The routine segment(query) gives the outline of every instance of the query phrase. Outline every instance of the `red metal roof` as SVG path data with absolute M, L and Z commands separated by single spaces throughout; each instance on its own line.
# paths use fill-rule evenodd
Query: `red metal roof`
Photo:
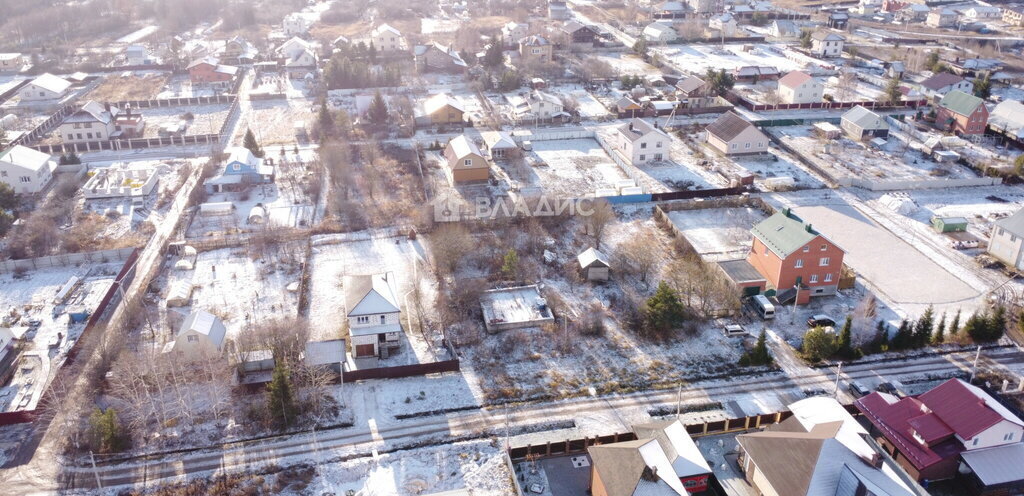
M 894 444 L 919 471 L 952 457 L 956 457 L 963 448 L 958 442 L 952 440 L 930 447 L 915 440 L 913 436 L 914 429 L 910 423 L 911 419 L 928 416 L 926 408 L 917 398 L 909 397 L 889 403 L 882 394 L 875 392 L 856 400 L 855 405 L 866 417 L 874 425 L 881 431 L 885 438 Z
M 970 439 L 1004 419 L 1002 415 L 987 406 L 984 400 L 970 391 L 964 383 L 957 379 L 952 379 L 922 394 L 918 398 L 961 438 L 965 440 Z
M 934 442 L 953 435 L 954 431 L 933 413 L 927 414 L 912 418 L 908 420 L 909 426 L 929 445 L 933 444 Z

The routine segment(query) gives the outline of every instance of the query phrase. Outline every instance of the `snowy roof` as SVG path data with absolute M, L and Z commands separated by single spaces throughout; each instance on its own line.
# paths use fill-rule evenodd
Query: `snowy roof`
M 635 118 L 617 128 L 621 135 L 630 141 L 635 141 L 651 133 L 658 133 L 667 137 L 665 133 L 656 127 L 641 119 Z
M 472 154 L 480 156 L 483 155 L 476 144 L 464 135 L 459 135 L 447 143 L 450 148 L 452 156 L 448 158 L 457 160 Z
M 685 76 L 677 82 L 676 87 L 680 91 L 688 93 L 695 91 L 701 88 L 706 84 L 704 80 L 696 76 Z
M 593 471 L 597 473 L 604 485 L 607 496 L 631 496 L 639 494 L 646 496 L 666 496 L 671 495 L 686 496 L 688 493 L 675 473 L 670 461 L 656 439 L 641 439 L 632 441 L 592 446 L 589 451 L 593 466 Z
M 432 48 L 444 54 L 452 59 L 452 63 L 458 66 L 464 67 L 467 65 L 459 53 L 450 46 L 446 46 L 433 41 L 426 45 L 419 45 L 414 47 L 414 51 L 417 56 L 421 56 L 423 55 Z
M 385 32 L 389 32 L 394 34 L 397 36 L 402 36 L 399 30 L 385 23 L 378 26 L 371 32 L 371 36 L 379 36 Z
M 842 120 L 851 122 L 862 129 L 872 130 L 879 129 L 888 129 L 889 125 L 882 117 L 863 106 L 858 105 L 843 114 Z
M 276 52 L 285 56 L 290 57 L 297 53 L 301 53 L 306 50 L 310 50 L 311 46 L 308 42 L 298 37 L 293 37 L 281 44 L 281 46 L 276 49 Z
M 442 109 L 446 106 L 450 106 L 461 112 L 464 112 L 464 108 L 461 102 L 450 95 L 446 93 L 440 93 L 430 97 L 424 101 L 423 106 L 424 111 L 429 115 L 434 113 Z
M 964 460 L 984 485 L 988 486 L 1024 480 L 1024 463 L 1020 463 L 1024 458 L 1024 443 L 1015 443 L 991 448 L 965 451 L 960 454 Z
M 397 291 L 395 283 L 395 275 L 391 272 L 381 274 L 346 276 L 344 282 L 346 309 L 348 316 L 352 316 L 391 313 L 400 312 L 397 299 Z
M 335 364 L 345 361 L 345 353 L 346 347 L 344 338 L 324 341 L 311 341 L 306 343 L 305 348 L 305 353 L 303 358 L 306 364 L 310 366 Z
M 223 151 L 229 155 L 225 163 L 230 164 L 234 162 L 237 162 L 251 166 L 256 167 L 260 164 L 261 160 L 252 153 L 249 149 L 242 147 L 229 147 Z
M 598 266 L 609 267 L 610 264 L 607 258 L 604 254 L 592 247 L 591 247 L 577 256 L 581 268 L 588 268 L 596 263 Z
M 1024 137 L 1024 103 L 1014 100 L 1006 100 L 996 105 L 991 112 L 988 121 L 989 126 L 1005 133 L 1019 138 Z
M 837 34 L 829 32 L 823 31 L 818 31 L 812 34 L 812 39 L 820 41 L 844 41 L 845 38 Z
M 212 314 L 203 310 L 195 310 L 186 318 L 179 330 L 178 336 L 190 331 L 194 331 L 199 334 L 207 336 L 210 340 L 218 349 L 222 346 L 226 333 L 226 329 L 223 323 L 219 318 Z
M 518 147 L 509 133 L 504 131 L 482 131 L 481 135 L 487 148 L 491 150 L 500 149 L 513 149 Z
M 48 166 L 51 157 L 47 154 L 21 145 L 16 145 L 0 153 L 0 161 L 12 164 L 35 172 Z
M 663 22 L 653 22 L 645 27 L 643 31 L 645 35 L 655 36 L 659 36 L 663 34 L 670 33 L 676 34 L 675 28 L 671 25 Z
M 785 86 L 791 88 L 796 88 L 813 78 L 808 74 L 802 71 L 792 71 L 788 73 L 778 81 L 778 86 Z
M 543 37 L 536 35 L 532 35 L 519 40 L 519 44 L 525 46 L 545 46 L 550 45 L 550 42 Z
M 677 1 L 668 1 L 662 3 L 655 8 L 660 11 L 673 12 L 681 12 L 685 10 L 683 2 Z
M 71 85 L 69 81 L 49 73 L 45 73 L 33 79 L 32 84 L 48 91 L 56 93 L 62 93 L 68 89 Z
M 212 56 L 206 56 L 197 59 L 191 62 L 185 69 L 191 69 L 200 65 L 206 64 L 216 66 L 219 62 L 217 58 Z
M 638 438 L 652 438 L 658 441 L 664 453 L 671 463 L 676 474 L 679 478 L 703 474 L 710 474 L 712 470 L 697 446 L 688 433 L 684 425 L 677 419 L 673 419 L 633 425 L 633 429 Z

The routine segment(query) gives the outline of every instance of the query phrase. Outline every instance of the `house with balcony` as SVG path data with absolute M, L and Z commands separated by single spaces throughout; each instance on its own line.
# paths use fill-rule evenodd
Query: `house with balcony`
M 342 280 L 345 297 L 346 314 L 351 345 L 351 355 L 354 359 L 367 358 L 386 358 L 394 351 L 400 347 L 402 330 L 400 319 L 401 312 L 398 297 L 397 282 L 393 272 L 379 274 L 347 276 Z
M 789 208 L 779 211 L 750 229 L 754 237 L 747 260 L 767 281 L 769 288 L 775 288 L 778 300 L 784 303 L 795 299 L 797 304 L 807 304 L 812 297 L 832 295 L 837 292 L 845 253 L 842 249 L 797 216 Z
M 637 166 L 653 162 L 658 162 L 666 160 L 671 142 L 671 138 L 664 131 L 642 119 L 633 118 L 627 123 L 618 127 L 615 143 L 616 151 L 632 165 Z

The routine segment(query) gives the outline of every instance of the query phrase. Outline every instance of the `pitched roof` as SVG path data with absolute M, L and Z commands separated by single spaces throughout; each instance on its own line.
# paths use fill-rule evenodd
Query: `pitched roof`
M 812 39 L 820 41 L 845 41 L 845 38 L 837 34 L 831 32 L 823 31 L 817 31 L 812 34 Z
M 195 310 L 188 316 L 182 324 L 177 335 L 190 331 L 194 331 L 199 334 L 207 336 L 210 340 L 218 349 L 222 346 L 226 333 L 226 329 L 223 323 L 219 318 L 212 314 L 203 310 Z
M 657 441 L 671 464 L 676 475 L 681 478 L 702 474 L 709 474 L 713 471 L 701 452 L 686 430 L 685 426 L 677 418 L 633 425 L 633 429 L 638 438 L 652 438 Z
M 118 107 L 110 106 L 108 111 L 106 106 L 95 101 L 91 100 L 86 103 L 78 110 L 64 120 L 65 123 L 70 122 L 91 122 L 96 121 L 105 124 L 109 123 L 119 112 Z
M 200 65 L 206 64 L 216 66 L 219 62 L 217 58 L 212 56 L 205 56 L 192 61 L 187 67 L 186 69 L 191 69 Z
M 667 137 L 666 133 L 655 126 L 639 118 L 634 118 L 618 127 L 618 130 L 620 134 L 631 142 L 646 136 L 651 133 L 657 133 Z
M 371 36 L 379 36 L 385 32 L 389 32 L 401 37 L 401 32 L 397 29 L 385 23 L 378 26 L 371 32 Z
M 600 267 L 610 267 L 610 264 L 607 258 L 604 254 L 592 247 L 591 247 L 578 255 L 578 262 L 581 268 L 587 268 L 596 264 Z
M 784 259 L 821 235 L 795 216 L 784 211 L 780 211 L 754 226 L 751 230 L 752 234 L 769 248 L 776 255 Z
M 238 162 L 249 166 L 256 167 L 260 164 L 260 160 L 248 149 L 244 147 L 229 147 L 223 151 L 228 154 L 228 157 L 224 164 L 228 165 L 234 162 Z
M 983 102 L 982 99 L 958 90 L 953 90 L 945 95 L 941 100 L 939 105 L 951 111 L 964 116 L 968 116 L 974 113 Z
M 705 86 L 706 82 L 702 79 L 696 76 L 683 76 L 676 84 L 676 88 L 680 91 L 688 93 L 698 90 Z
M 519 43 L 524 46 L 546 46 L 550 44 L 550 42 L 544 38 L 538 35 L 531 35 L 519 40 Z
M 807 494 L 825 441 L 833 437 L 838 432 L 841 422 L 817 425 L 810 432 L 795 432 L 776 429 L 738 435 L 736 440 L 768 481 L 777 494 L 800 496 Z M 783 452 L 787 456 L 778 456 Z
M 48 166 L 51 157 L 47 154 L 21 145 L 16 145 L 3 151 L 0 155 L 0 161 L 7 162 L 32 171 L 38 171 L 43 168 Z
M 446 106 L 450 106 L 461 112 L 464 112 L 464 108 L 461 102 L 450 95 L 446 93 L 440 93 L 432 96 L 425 100 L 423 104 L 424 111 L 428 114 L 432 114 L 442 109 Z
M 499 149 L 514 149 L 518 147 L 509 133 L 504 131 L 482 131 L 481 135 L 487 148 L 491 150 Z
M 922 444 L 914 439 L 914 431 L 909 423 L 910 419 L 930 413 L 927 407 L 916 398 L 910 397 L 900 399 L 884 393 L 874 392 L 857 400 L 854 405 L 864 414 L 867 419 L 881 431 L 885 438 L 895 445 L 918 470 L 932 466 L 944 460 L 957 456 L 963 449 L 959 442 L 952 438 L 930 445 Z
M 68 89 L 71 85 L 69 81 L 49 73 L 45 73 L 33 79 L 32 84 L 51 92 L 58 93 L 62 93 Z
M 995 221 L 995 225 L 1019 237 L 1024 237 L 1024 209 L 1021 209 L 1009 216 Z
M 1007 134 L 1020 138 L 1024 138 L 1024 103 L 1014 100 L 1006 100 L 997 104 L 990 113 L 988 121 L 989 126 Z
M 920 395 L 918 399 L 934 412 L 936 416 L 961 438 L 970 439 L 999 422 L 1005 420 L 1024 427 L 1024 422 L 980 389 L 959 379 L 952 379 Z
M 735 138 L 748 128 L 754 125 L 731 111 L 724 114 L 706 127 L 707 132 L 727 142 Z
M 928 78 L 920 83 L 925 88 L 935 91 L 964 81 L 962 77 L 956 75 L 949 72 L 939 72 Z
M 397 297 L 394 273 L 388 272 L 381 274 L 346 276 L 343 281 L 347 316 L 367 315 L 400 312 Z
M 859 104 L 842 115 L 842 120 L 853 122 L 854 124 L 863 129 L 873 130 L 878 129 L 889 129 L 888 122 L 879 115 L 860 105 Z
M 448 148 L 451 152 L 451 156 L 448 160 L 458 160 L 469 155 L 474 154 L 479 156 L 483 156 L 477 145 L 464 134 L 454 137 L 448 144 Z
M 801 71 L 792 71 L 788 73 L 778 81 L 779 86 L 785 86 L 791 88 L 796 88 L 808 81 L 814 79 L 808 74 Z
M 1024 463 L 1020 463 L 1024 458 L 1024 443 L 1020 442 L 991 448 L 965 451 L 961 454 L 964 460 L 971 468 L 977 477 L 987 486 L 992 486 L 1000 484 L 1024 480 Z
M 655 439 L 639 439 L 632 441 L 593 446 L 588 449 L 593 465 L 593 470 L 598 473 L 608 496 L 632 496 L 639 494 L 655 496 L 672 495 L 684 496 L 688 494 L 680 480 L 675 474 L 670 462 Z

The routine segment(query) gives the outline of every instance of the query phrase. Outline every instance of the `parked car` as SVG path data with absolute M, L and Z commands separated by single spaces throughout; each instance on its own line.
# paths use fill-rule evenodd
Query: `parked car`
M 859 397 L 864 396 L 870 393 L 871 391 L 868 387 L 861 383 L 856 381 L 851 381 L 848 386 L 849 391 L 855 395 Z
M 807 325 L 810 327 L 834 327 L 836 324 L 835 320 L 828 316 L 823 314 L 817 314 L 807 319 Z
M 737 324 L 727 324 L 723 326 L 723 330 L 726 336 L 742 336 L 747 334 L 747 332 L 741 325 Z
M 898 391 L 896 387 L 891 383 L 889 382 L 883 382 L 877 385 L 875 389 L 876 391 L 890 394 L 897 395 Z

